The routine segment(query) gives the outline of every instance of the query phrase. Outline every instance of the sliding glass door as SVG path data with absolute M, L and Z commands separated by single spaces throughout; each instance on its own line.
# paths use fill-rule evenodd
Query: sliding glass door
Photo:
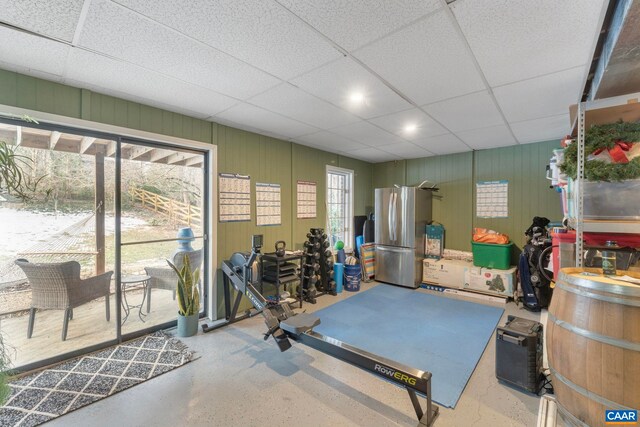
M 0 156 L 3 160 L 3 180 L 0 190 L 0 332 L 13 369 L 26 370 L 107 346 L 139 334 L 175 324 L 178 308 L 175 299 L 177 276 L 169 267 L 167 260 L 180 264 L 186 253 L 200 271 L 200 292 L 206 289 L 208 252 L 205 237 L 207 233 L 208 151 L 191 150 L 175 146 L 123 138 L 118 135 L 14 120 L 2 120 L 0 124 Z M 204 308 L 207 295 L 202 294 L 201 303 Z M 11 183 L 4 176 L 14 177 Z
M 122 333 L 127 334 L 175 322 L 178 307 L 176 299 L 177 275 L 168 264 L 168 260 L 179 267 L 183 264 L 185 255 L 193 262 L 192 269 L 200 269 L 200 277 L 205 278 L 205 251 L 204 238 L 206 230 L 203 199 L 206 192 L 205 155 L 201 152 L 126 140 L 121 143 L 120 194 L 120 287 L 122 295 Z
M 4 154 L 2 168 L 17 177 L 13 183 L 4 182 L 0 190 L 0 331 L 13 368 L 35 366 L 65 354 L 73 354 L 117 339 L 115 307 L 119 304 L 115 290 L 115 247 L 113 243 L 117 220 L 115 211 L 116 165 L 114 156 L 117 140 L 113 136 L 42 127 L 18 121 L 0 124 L 0 148 Z

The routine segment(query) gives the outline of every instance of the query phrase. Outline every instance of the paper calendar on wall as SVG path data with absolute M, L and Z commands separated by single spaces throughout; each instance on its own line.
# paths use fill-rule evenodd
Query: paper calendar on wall
M 499 181 L 479 181 L 476 185 L 476 216 L 479 218 L 508 218 L 508 181 L 504 180 Z
M 219 173 L 219 222 L 251 221 L 251 196 L 250 177 L 242 175 Z
M 297 218 L 300 219 L 316 218 L 317 214 L 316 207 L 317 201 L 316 182 L 304 181 L 297 181 Z
M 281 188 L 280 184 L 256 183 L 256 225 L 260 226 L 275 225 L 281 225 Z

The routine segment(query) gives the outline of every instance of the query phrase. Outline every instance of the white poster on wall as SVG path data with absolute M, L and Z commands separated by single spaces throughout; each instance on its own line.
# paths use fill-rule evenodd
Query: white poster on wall
M 479 218 L 508 218 L 508 181 L 504 180 L 498 181 L 479 181 L 476 185 L 476 216 Z
M 219 222 L 226 222 L 250 221 L 251 211 L 251 196 L 250 177 L 244 175 L 219 173 Z
M 256 225 L 260 226 L 277 225 L 281 225 L 281 188 L 280 184 L 256 183 Z
M 303 219 L 316 218 L 317 214 L 316 208 L 317 200 L 317 187 L 316 182 L 304 181 L 297 181 L 297 219 Z

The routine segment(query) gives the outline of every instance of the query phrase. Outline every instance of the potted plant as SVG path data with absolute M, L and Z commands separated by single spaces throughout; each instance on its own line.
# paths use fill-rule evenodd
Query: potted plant
M 200 303 L 200 298 L 198 285 L 199 281 L 199 269 L 192 271 L 189 257 L 185 254 L 183 260 L 183 266 L 179 269 L 171 262 L 167 260 L 168 263 L 176 273 L 178 277 L 176 294 L 179 308 L 177 322 L 177 335 L 181 337 L 193 336 L 197 333 Z

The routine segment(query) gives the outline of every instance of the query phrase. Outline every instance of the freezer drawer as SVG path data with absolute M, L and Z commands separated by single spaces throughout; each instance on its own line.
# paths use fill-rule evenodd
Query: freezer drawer
M 415 249 L 407 248 L 403 248 L 380 245 L 376 245 L 376 280 L 379 281 L 413 288 L 417 288 L 421 284 L 422 270 L 422 257 L 417 257 Z

